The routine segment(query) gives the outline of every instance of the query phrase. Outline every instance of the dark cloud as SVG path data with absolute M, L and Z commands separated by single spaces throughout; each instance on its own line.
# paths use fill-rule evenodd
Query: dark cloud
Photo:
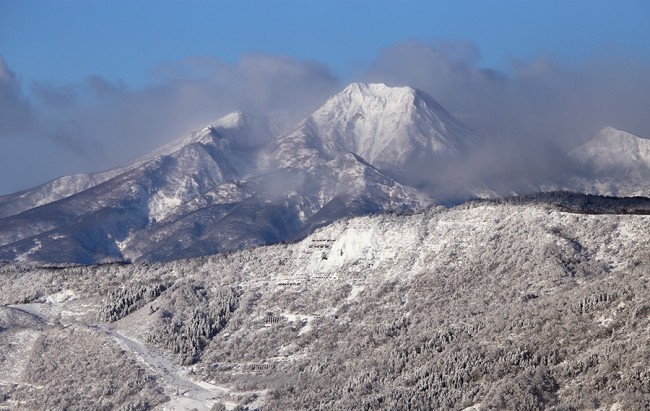
M 49 82 L 33 81 L 31 84 L 31 94 L 42 104 L 46 106 L 51 106 L 60 107 L 69 106 L 74 103 L 78 93 L 74 86 L 70 85 L 59 86 Z
M 10 70 L 2 56 L 0 56 L 0 137 L 14 136 L 17 134 L 24 133 L 32 128 L 34 120 L 34 112 L 32 107 L 28 101 L 23 95 L 21 85 L 15 74 Z

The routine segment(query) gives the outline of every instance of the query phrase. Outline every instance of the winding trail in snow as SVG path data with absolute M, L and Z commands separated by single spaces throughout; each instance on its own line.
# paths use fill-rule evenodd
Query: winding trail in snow
M 104 333 L 110 338 L 131 352 L 149 368 L 156 377 L 160 380 L 171 399 L 169 403 L 163 405 L 162 410 L 188 410 L 193 409 L 208 410 L 217 402 L 223 403 L 229 409 L 234 408 L 238 403 L 231 397 L 255 394 L 263 396 L 266 391 L 234 391 L 228 388 L 194 380 L 188 377 L 186 371 L 180 366 L 174 363 L 166 356 L 154 350 L 149 349 L 142 343 L 128 337 L 116 330 L 100 324 L 96 324 L 90 327 Z

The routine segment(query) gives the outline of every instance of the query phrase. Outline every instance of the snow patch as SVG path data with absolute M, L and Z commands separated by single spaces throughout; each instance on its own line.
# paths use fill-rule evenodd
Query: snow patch
M 151 199 L 149 203 L 149 218 L 153 221 L 158 221 L 162 220 L 183 204 L 183 201 L 180 197 L 168 196 L 165 193 L 158 191 Z
M 36 252 L 41 249 L 42 245 L 40 241 L 41 240 L 35 239 L 34 242 L 34 246 L 30 249 L 24 253 L 21 254 L 16 257 L 15 256 L 15 261 L 20 262 L 24 262 L 28 261 L 28 257 Z
M 359 294 L 365 289 L 365 286 L 361 285 L 353 285 L 349 296 L 347 297 L 347 301 L 350 302 L 358 299 Z
M 70 290 L 63 290 L 53 294 L 46 296 L 46 302 L 52 304 L 60 304 L 74 299 L 78 297 L 76 293 Z

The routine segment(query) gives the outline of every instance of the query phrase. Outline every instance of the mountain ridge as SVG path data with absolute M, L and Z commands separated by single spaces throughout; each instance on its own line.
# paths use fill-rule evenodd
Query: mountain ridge
M 435 180 L 440 186 L 429 192 L 411 172 L 422 166 L 427 173 L 455 164 L 458 172 L 485 143 L 476 133 L 457 120 L 431 97 L 416 89 L 375 84 L 352 83 L 287 131 L 274 136 L 270 119 L 233 112 L 120 168 L 95 174 L 63 177 L 32 189 L 0 198 L 0 259 L 65 263 L 74 262 L 97 263 L 115 261 L 156 261 L 191 257 L 303 238 L 315 229 L 341 218 L 384 212 L 415 212 L 450 199 L 432 197 L 432 192 L 445 192 L 445 173 Z M 591 140 L 570 153 L 577 163 L 592 167 L 592 175 L 576 176 L 563 186 L 550 184 L 546 188 L 607 195 L 650 194 L 650 180 L 645 158 L 650 165 L 650 141 L 607 127 Z M 480 181 L 448 190 L 469 197 L 494 197 L 496 192 Z M 620 147 L 614 174 L 611 166 L 597 168 L 598 162 L 611 146 Z
M 319 149 L 328 145 L 326 125 L 310 120 L 332 108 L 327 105 L 302 121 L 295 130 L 271 139 L 267 122 L 252 120 L 241 112 L 234 112 L 121 168 L 109 170 L 105 181 L 88 181 L 87 186 L 70 188 L 67 196 L 30 208 L 28 203 L 21 212 L 4 218 L 0 234 L 0 258 L 38 260 L 64 263 L 69 261 L 100 262 L 146 259 L 169 259 L 178 256 L 195 256 L 301 237 L 317 227 L 342 217 L 386 211 L 418 210 L 434 201 L 427 195 L 387 175 L 384 169 L 363 157 L 356 146 Z M 395 96 L 416 98 L 413 89 L 392 89 L 385 86 L 363 86 L 374 93 L 356 93 L 356 98 L 389 104 Z M 361 141 L 371 136 L 390 140 L 391 127 L 354 135 Z M 316 127 L 309 137 L 312 141 L 299 134 L 307 123 Z M 269 156 L 279 166 L 263 167 L 264 156 Z M 343 94 L 363 87 L 357 84 L 346 89 Z M 303 148 L 312 161 L 306 161 L 300 156 Z M 398 107 L 408 107 L 408 100 L 394 103 Z M 286 162 L 286 156 L 301 160 L 293 163 Z M 377 97 L 378 90 L 390 98 Z M 435 117 L 425 112 L 428 121 Z M 279 146 L 285 151 L 274 151 Z M 68 251 L 56 251 L 62 247 Z

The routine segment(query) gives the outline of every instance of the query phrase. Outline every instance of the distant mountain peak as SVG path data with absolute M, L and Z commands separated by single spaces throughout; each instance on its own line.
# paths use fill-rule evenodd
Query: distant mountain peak
M 631 133 L 611 127 L 606 127 L 601 130 L 590 140 L 572 150 L 569 154 L 583 169 L 584 175 L 574 179 L 569 189 L 585 193 L 605 195 L 628 196 L 648 195 L 650 191 L 650 140 L 642 138 Z
M 598 168 L 602 168 L 620 167 L 627 168 L 643 166 L 650 169 L 650 140 L 642 138 L 631 133 L 611 127 L 605 127 L 596 134 L 595 137 L 578 147 L 572 150 L 571 154 L 578 160 L 582 162 L 588 162 Z

